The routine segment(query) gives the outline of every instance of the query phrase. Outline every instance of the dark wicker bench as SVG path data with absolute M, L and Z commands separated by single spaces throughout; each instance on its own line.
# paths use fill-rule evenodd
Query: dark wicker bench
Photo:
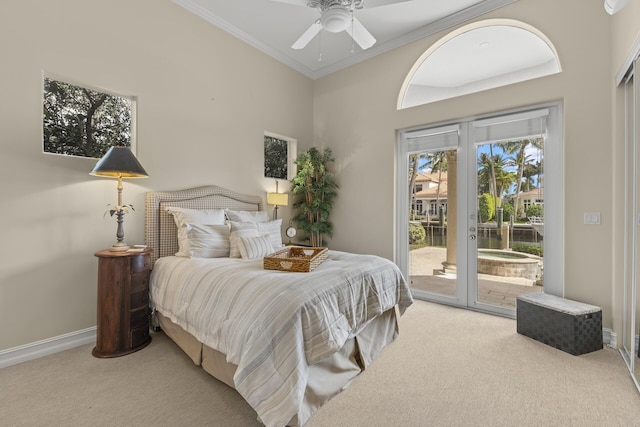
M 517 299 L 517 332 L 558 349 L 574 355 L 578 355 L 595 351 L 603 348 L 602 322 L 602 311 L 600 307 L 574 301 L 543 293 L 521 295 Z

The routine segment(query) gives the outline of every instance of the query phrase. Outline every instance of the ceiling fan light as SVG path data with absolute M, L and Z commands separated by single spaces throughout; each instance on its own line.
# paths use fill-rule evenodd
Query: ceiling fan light
M 330 8 L 323 13 L 321 17 L 321 23 L 324 30 L 335 33 L 345 30 L 349 25 L 351 21 L 351 16 L 350 12 L 346 9 L 342 8 Z

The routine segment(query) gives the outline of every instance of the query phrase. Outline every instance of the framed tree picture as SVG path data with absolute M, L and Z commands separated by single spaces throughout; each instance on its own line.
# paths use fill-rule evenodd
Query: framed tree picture
M 295 173 L 294 168 L 294 162 L 296 155 L 296 140 L 270 133 L 265 132 L 264 137 L 264 176 L 268 178 L 283 179 L 291 179 Z
M 135 99 L 61 81 L 45 76 L 43 84 L 43 153 L 94 158 L 101 158 L 112 145 L 129 147 L 135 153 L 135 136 L 133 131 Z

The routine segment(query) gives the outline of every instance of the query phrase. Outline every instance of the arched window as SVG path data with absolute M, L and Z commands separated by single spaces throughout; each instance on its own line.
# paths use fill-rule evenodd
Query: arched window
M 472 23 L 448 34 L 439 40 L 424 53 L 415 63 L 404 82 L 398 100 L 398 109 L 402 109 L 485 90 L 557 73 L 561 71 L 560 63 L 555 48 L 545 35 L 533 27 L 519 21 L 504 19 L 491 19 Z

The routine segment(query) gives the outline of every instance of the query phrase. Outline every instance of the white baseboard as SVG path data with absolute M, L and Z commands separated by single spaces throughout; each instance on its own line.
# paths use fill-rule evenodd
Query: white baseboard
M 77 331 L 28 344 L 0 351 L 0 368 L 11 366 L 48 355 L 70 349 L 79 346 L 95 342 L 96 336 L 96 326 Z
M 617 348 L 617 334 L 610 329 L 608 328 L 603 328 L 603 341 L 604 345 L 606 345 L 612 348 Z
M 11 366 L 76 347 L 94 342 L 96 338 L 96 327 L 92 327 L 86 329 L 51 338 L 44 340 L 9 349 L 0 351 L 0 368 Z M 617 334 L 608 328 L 603 328 L 603 343 L 613 348 L 617 348 Z

